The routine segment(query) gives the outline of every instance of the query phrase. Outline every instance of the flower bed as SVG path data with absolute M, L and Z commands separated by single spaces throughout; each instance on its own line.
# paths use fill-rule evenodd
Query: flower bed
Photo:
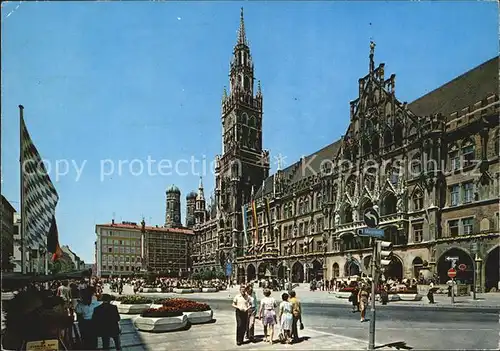
M 133 296 L 123 296 L 118 299 L 120 303 L 117 305 L 119 314 L 140 314 L 145 310 L 149 308 L 152 302 L 152 299 L 141 296 L 135 295 Z
M 188 319 L 191 324 L 197 324 L 210 322 L 213 318 L 213 312 L 209 305 L 203 303 L 199 303 L 195 301 L 184 299 L 173 298 L 171 299 L 166 299 L 162 301 L 154 301 L 158 304 L 161 304 L 163 307 L 158 310 L 167 309 L 167 312 L 178 311 L 184 314 Z

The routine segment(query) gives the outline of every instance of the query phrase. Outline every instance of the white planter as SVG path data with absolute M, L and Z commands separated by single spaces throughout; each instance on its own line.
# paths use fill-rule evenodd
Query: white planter
M 202 288 L 194 288 L 192 289 L 194 293 L 198 292 L 202 292 Z
M 418 301 L 422 300 L 423 296 L 417 293 L 411 294 L 407 294 L 409 293 L 403 294 L 402 293 L 398 294 L 398 295 L 401 301 Z
M 207 323 L 213 320 L 213 313 L 212 309 L 207 311 L 195 312 L 184 312 L 184 314 L 187 318 L 191 324 L 198 324 Z
M 334 295 L 338 298 L 347 299 L 351 296 L 351 292 L 338 292 Z
M 186 327 L 188 321 L 187 316 L 183 315 L 182 316 L 172 317 L 161 317 L 157 318 L 149 317 L 143 317 L 139 316 L 133 322 L 136 328 L 141 331 L 158 332 L 163 332 L 179 330 Z
M 119 301 L 111 301 L 110 303 L 117 306 L 121 304 L 121 302 Z
M 202 292 L 206 293 L 216 292 L 219 290 L 216 288 L 202 288 Z
M 144 288 L 140 290 L 142 291 L 140 292 L 147 293 L 160 293 L 162 292 L 161 288 Z
M 158 304 L 151 304 L 149 308 L 153 309 L 157 309 L 162 307 L 164 305 Z
M 390 294 L 388 295 L 389 301 L 399 301 L 401 300 L 400 295 L 396 294 Z
M 191 289 L 174 288 L 173 291 L 174 293 L 181 294 L 193 293 L 193 289 L 189 288 Z
M 117 305 L 118 309 L 119 314 L 140 314 L 145 310 L 149 308 L 151 304 L 126 304 L 120 303 L 122 304 Z

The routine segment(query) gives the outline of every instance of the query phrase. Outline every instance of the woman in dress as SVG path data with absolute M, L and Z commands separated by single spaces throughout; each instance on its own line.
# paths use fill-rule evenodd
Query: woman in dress
M 274 326 L 276 323 L 276 317 L 275 308 L 277 307 L 277 303 L 273 297 L 270 297 L 271 293 L 270 289 L 265 289 L 263 293 L 265 297 L 261 301 L 258 315 L 261 319 L 264 327 L 264 332 L 265 336 L 264 341 L 268 341 L 271 344 L 273 344 L 274 332 Z
M 284 300 L 280 303 L 279 310 L 279 316 L 281 325 L 281 329 L 286 343 L 291 345 L 291 331 L 293 319 L 292 310 L 292 303 L 288 302 L 289 296 L 287 293 L 282 293 L 282 300 Z
M 359 305 L 361 313 L 361 317 L 360 321 L 365 323 L 366 308 L 367 310 L 368 304 L 369 295 L 368 289 L 363 283 L 362 286 L 359 292 L 358 297 Z

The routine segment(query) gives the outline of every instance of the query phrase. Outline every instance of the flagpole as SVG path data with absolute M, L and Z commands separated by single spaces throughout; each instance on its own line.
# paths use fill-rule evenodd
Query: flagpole
M 20 235 L 21 239 L 21 270 L 22 274 L 26 274 L 26 248 L 25 244 L 26 230 L 25 211 L 24 190 L 25 186 L 24 181 L 24 164 L 23 141 L 23 129 L 24 113 L 24 109 L 23 105 L 19 105 L 20 119 L 20 175 L 20 189 L 21 187 L 20 196 L 21 218 L 21 231 Z

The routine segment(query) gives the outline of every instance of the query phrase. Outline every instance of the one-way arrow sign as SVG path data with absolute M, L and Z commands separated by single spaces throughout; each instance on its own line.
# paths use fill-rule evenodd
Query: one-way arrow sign
M 364 221 L 367 226 L 371 228 L 375 228 L 378 226 L 379 222 L 379 215 L 377 211 L 374 208 L 370 207 L 365 210 L 364 215 Z

